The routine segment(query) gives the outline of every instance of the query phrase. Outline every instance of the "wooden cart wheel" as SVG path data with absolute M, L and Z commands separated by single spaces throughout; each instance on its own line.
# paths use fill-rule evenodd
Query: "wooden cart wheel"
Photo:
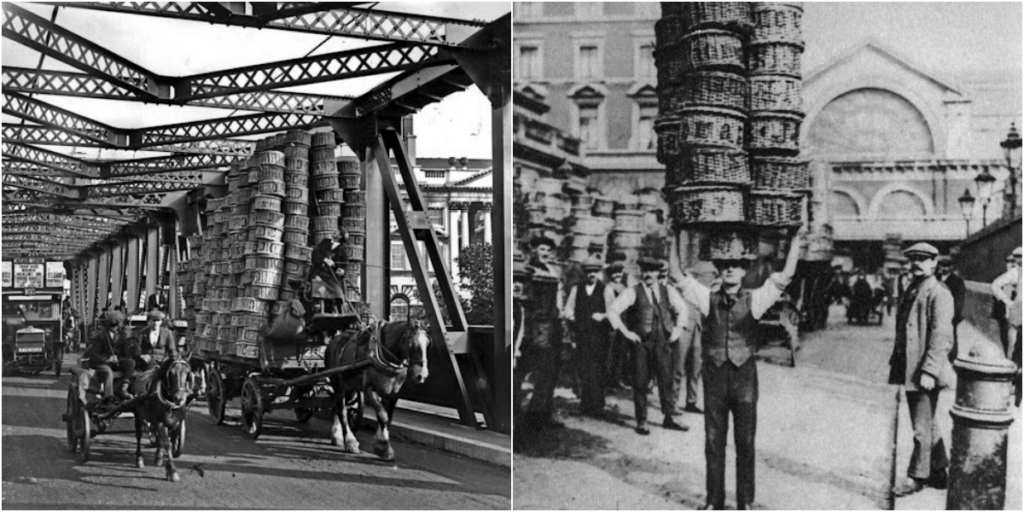
M 292 394 L 295 400 L 315 397 L 316 392 L 314 387 L 292 387 Z M 307 423 L 313 416 L 316 410 L 315 408 L 296 407 L 294 410 L 297 421 L 301 423 Z
M 221 425 L 224 421 L 226 402 L 226 397 L 223 380 L 218 369 L 211 367 L 207 373 L 207 386 L 206 399 L 210 416 L 214 419 L 217 425 Z
M 364 401 L 363 400 L 363 391 L 357 392 L 352 400 L 346 401 L 345 408 L 345 412 L 348 416 L 349 425 L 353 432 L 356 432 L 360 430 L 362 426 Z
M 71 453 L 76 453 L 78 446 L 78 439 L 76 431 L 76 424 L 78 413 L 78 409 L 80 405 L 78 401 L 77 394 L 72 386 L 69 386 L 67 398 L 66 411 L 65 415 L 66 431 L 68 447 Z
M 241 396 L 241 405 L 243 425 L 248 435 L 253 439 L 257 439 L 261 433 L 264 412 L 263 407 L 262 398 L 259 387 L 252 378 L 247 378 L 243 384 Z
M 171 438 L 171 454 L 174 459 L 180 457 L 186 438 L 186 429 L 187 421 L 183 418 L 178 427 L 172 435 Z
M 86 463 L 90 460 L 91 429 L 91 419 L 88 412 L 85 407 L 78 406 L 78 424 L 76 430 L 79 437 L 81 462 Z

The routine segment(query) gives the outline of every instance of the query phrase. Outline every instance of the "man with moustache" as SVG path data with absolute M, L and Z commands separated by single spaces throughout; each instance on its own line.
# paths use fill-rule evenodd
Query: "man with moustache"
M 564 428 L 564 424 L 555 419 L 553 396 L 561 365 L 561 342 L 559 313 L 562 309 L 563 295 L 560 272 L 552 265 L 554 242 L 550 237 L 538 236 L 531 241 L 533 256 L 529 264 L 532 274 L 529 301 L 525 316 L 530 320 L 527 324 L 527 337 L 530 344 L 524 353 L 524 358 L 528 360 L 534 383 L 533 394 L 524 418 L 526 428 L 535 431 L 547 428 Z
M 613 302 L 607 312 L 610 324 L 628 340 L 634 343 L 635 367 L 633 389 L 636 423 L 635 432 L 641 435 L 650 435 L 647 425 L 647 387 L 652 371 L 657 381 L 661 409 L 664 416 L 663 427 L 668 430 L 687 431 L 688 427 L 674 420 L 672 344 L 677 343 L 682 335 L 688 315 L 686 303 L 674 287 L 667 287 L 658 283 L 658 277 L 662 268 L 660 261 L 645 257 L 639 260 L 642 282 L 623 291 Z M 625 324 L 622 318 L 623 313 L 627 314 Z
M 721 275 L 721 286 L 714 292 L 690 276 L 680 276 L 679 285 L 688 301 L 697 305 L 705 315 L 702 328 L 705 441 L 707 503 L 703 509 L 722 510 L 725 505 L 725 453 L 730 412 L 733 418 L 736 450 L 737 510 L 750 509 L 755 497 L 755 458 L 754 449 L 758 392 L 758 381 L 755 361 L 758 320 L 781 296 L 795 273 L 805 229 L 800 229 L 791 241 L 785 265 L 781 272 L 772 274 L 759 289 L 742 289 L 742 283 L 753 256 L 746 247 L 742 253 L 736 251 L 712 254 L 712 262 Z
M 899 497 L 915 493 L 928 486 L 940 489 L 946 489 L 948 460 L 944 444 L 935 418 L 940 391 L 949 385 L 952 371 L 948 357 L 953 341 L 954 300 L 951 293 L 935 276 L 938 250 L 929 243 L 917 243 L 903 252 L 910 264 L 910 280 L 897 308 L 895 345 L 890 361 L 889 384 L 904 385 L 914 433 L 914 447 L 908 471 L 908 480 L 894 490 L 895 495 Z
M 605 399 L 601 380 L 604 360 L 608 350 L 609 332 L 606 322 L 605 287 L 600 278 L 603 266 L 600 261 L 593 257 L 581 264 L 586 276 L 585 282 L 576 285 L 571 289 L 562 314 L 572 325 L 572 334 L 576 344 L 578 357 L 581 399 L 580 411 L 583 415 L 600 418 L 604 415 Z

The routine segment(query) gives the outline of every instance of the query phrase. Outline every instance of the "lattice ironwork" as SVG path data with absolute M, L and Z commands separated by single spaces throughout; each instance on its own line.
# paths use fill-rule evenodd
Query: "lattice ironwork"
M 80 197 L 80 192 L 76 187 L 44 179 L 14 174 L 3 173 L 2 180 L 3 185 L 8 185 L 23 189 L 36 191 L 67 198 L 76 198 Z
M 52 213 L 21 213 L 4 216 L 2 220 L 4 226 L 22 223 L 38 223 L 57 224 L 70 226 L 91 227 L 105 227 L 120 226 L 128 223 L 134 219 L 133 217 L 113 218 L 107 216 L 67 213 L 62 214 Z
M 190 182 L 133 182 L 112 184 L 94 185 L 81 187 L 88 199 L 142 194 L 147 194 L 159 192 L 165 192 L 190 190 L 198 186 L 194 183 Z
M 33 93 L 123 100 L 141 98 L 133 92 L 122 88 L 104 79 L 88 74 L 63 71 L 43 70 L 15 67 L 4 67 L 2 71 L 2 84 L 3 90 L 24 93 Z
M 18 42 L 47 56 L 93 75 L 99 76 L 128 90 L 149 97 L 170 98 L 170 89 L 158 75 L 72 32 L 9 2 L 4 2 L 3 6 L 4 18 L 2 25 L 2 36 Z
M 160 157 L 119 162 L 112 162 L 105 166 L 101 172 L 101 176 L 128 176 L 144 174 L 150 174 L 156 172 L 183 171 L 187 170 L 225 168 L 238 159 L 234 156 L 212 155 L 184 155 L 186 156 Z
M 65 130 L 81 137 L 95 141 L 102 144 L 117 145 L 123 145 L 127 139 L 126 134 L 104 124 L 38 100 L 14 93 L 3 92 L 2 112 L 11 115 L 37 123 L 51 126 Z
M 440 51 L 437 47 L 399 43 L 263 64 L 178 78 L 175 84 L 175 99 L 188 100 L 322 82 L 414 69 L 445 64 L 451 62 L 450 56 L 439 57 Z
M 105 143 L 101 143 L 94 140 L 88 139 L 64 130 L 45 126 L 4 124 L 2 128 L 3 140 L 7 142 L 26 144 L 36 144 L 56 146 L 95 147 L 104 148 L 110 146 Z
M 306 129 L 325 125 L 326 121 L 318 116 L 291 114 L 256 114 L 248 116 L 242 116 L 148 128 L 140 130 L 133 138 L 133 146 L 145 147 L 222 138 L 229 135 L 247 135 L 277 132 L 293 129 Z
M 1 145 L 3 158 L 70 172 L 87 177 L 100 177 L 100 171 L 98 167 L 85 161 L 65 156 L 58 153 L 30 146 L 10 143 L 3 141 Z
M 325 3 L 318 6 L 307 4 L 271 10 L 257 16 L 248 16 L 235 14 L 223 15 L 210 8 L 211 4 L 196 3 L 128 2 L 76 2 L 53 4 L 71 7 L 158 16 L 237 26 L 260 27 L 311 33 L 358 37 L 373 40 L 402 41 L 433 45 L 453 46 L 459 43 L 459 32 L 485 26 L 482 22 L 430 16 L 338 6 Z M 259 6 L 275 5 L 252 3 L 255 12 Z
M 147 193 L 136 196 L 129 196 L 123 195 L 107 197 L 89 197 L 77 200 L 50 195 L 44 192 L 22 189 L 10 191 L 3 190 L 3 203 L 48 207 L 56 207 L 73 206 L 77 208 L 115 208 L 130 207 L 148 209 L 161 208 L 163 199 L 166 193 Z
M 22 176 L 52 179 L 71 177 L 79 177 L 80 175 L 73 172 L 40 166 L 33 163 L 9 160 L 3 162 L 3 173 Z
M 179 153 L 220 155 L 244 157 L 248 157 L 252 155 L 255 149 L 256 142 L 252 141 L 228 139 L 212 139 L 153 146 L 146 149 L 157 151 L 161 151 Z

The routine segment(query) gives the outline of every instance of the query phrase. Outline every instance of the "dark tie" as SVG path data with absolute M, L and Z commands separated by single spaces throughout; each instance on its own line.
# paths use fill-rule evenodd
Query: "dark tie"
M 657 295 L 653 286 L 649 288 L 653 305 L 657 307 L 659 303 L 659 301 Z

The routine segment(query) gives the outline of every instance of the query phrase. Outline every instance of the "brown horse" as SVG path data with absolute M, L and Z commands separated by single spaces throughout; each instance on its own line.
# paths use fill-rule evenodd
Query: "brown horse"
M 165 465 L 165 477 L 171 482 L 178 482 L 180 478 L 172 459 L 179 455 L 184 441 L 184 430 L 188 405 L 194 396 L 192 390 L 193 382 L 191 368 L 186 361 L 180 358 L 169 363 L 163 379 L 153 379 L 157 370 L 151 370 L 140 375 L 136 381 L 134 389 L 135 394 L 140 396 L 134 408 L 137 444 L 136 455 L 136 464 L 139 469 L 145 466 L 141 446 L 144 427 L 148 428 L 157 441 L 157 448 L 154 465 Z
M 346 453 L 359 453 L 359 444 L 353 432 L 359 425 L 352 425 L 347 410 L 353 404 L 357 405 L 359 392 L 363 392 L 367 402 L 374 408 L 378 425 L 373 451 L 380 458 L 387 461 L 394 460 L 394 452 L 389 441 L 389 429 L 399 391 L 408 377 L 416 384 L 424 382 L 428 376 L 427 354 L 430 341 L 424 322 L 415 318 L 405 322 L 387 323 L 371 331 L 368 336 L 361 333 L 343 333 L 332 339 L 325 355 L 325 364 L 328 369 L 341 367 L 369 359 L 373 364 L 361 369 L 331 376 L 331 385 L 337 402 L 332 430 L 332 445 L 342 445 Z

